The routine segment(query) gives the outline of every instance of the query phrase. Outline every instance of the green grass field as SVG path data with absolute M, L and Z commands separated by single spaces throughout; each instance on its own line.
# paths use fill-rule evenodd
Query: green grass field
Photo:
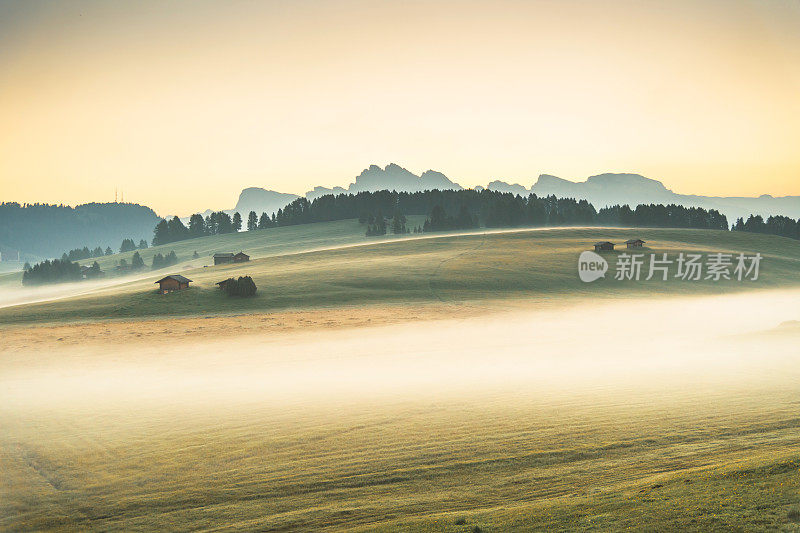
M 85 294 L 62 293 L 59 300 L 0 307 L 0 531 L 398 531 L 464 533 L 519 531 L 800 531 L 800 328 L 800 243 L 779 237 L 715 231 L 655 229 L 546 229 L 369 241 L 355 220 L 198 239 L 162 248 L 187 257 L 197 248 L 201 260 L 182 262 L 175 270 L 195 281 L 190 290 L 159 296 L 153 283 L 164 271 L 93 288 Z M 622 241 L 641 236 L 650 246 L 642 253 L 721 252 L 763 254 L 759 281 L 615 281 L 612 276 L 587 284 L 577 278 L 577 256 L 598 240 Z M 418 308 L 432 307 L 442 320 L 405 319 L 370 327 L 303 330 L 307 316 L 328 311 Z M 213 283 L 238 275 L 252 275 L 260 290 L 254 299 L 228 298 Z M 267 331 L 268 313 L 305 310 L 298 329 Z M 252 254 L 253 262 L 206 268 L 211 252 L 242 250 Z M 212 325 L 229 319 L 250 326 L 239 335 L 219 337 Z M 7 273 L 0 291 L 22 291 Z M 467 317 L 448 313 L 466 304 L 477 310 Z M 150 334 L 137 335 L 146 321 Z
M 411 237 L 370 245 L 356 221 L 281 228 L 183 241 L 173 246 L 181 258 L 198 249 L 203 259 L 183 263 L 169 270 L 143 274 L 136 282 L 121 278 L 118 285 L 67 299 L 0 309 L 0 320 L 10 322 L 38 322 L 56 320 L 206 315 L 305 308 L 421 302 L 459 302 L 492 299 L 570 298 L 672 294 L 722 293 L 755 288 L 773 288 L 800 284 L 800 243 L 784 238 L 735 232 L 667 229 L 545 229 L 466 235 Z M 577 275 L 577 256 L 598 240 L 621 242 L 635 235 L 649 242 L 643 253 L 713 252 L 760 253 L 764 256 L 758 281 L 615 281 L 610 271 L 605 279 L 589 284 L 580 282 Z M 229 277 L 251 275 L 260 290 L 253 299 L 228 298 L 214 284 Z M 195 281 L 188 292 L 156 295 L 154 281 L 169 272 L 180 273 Z M 216 251 L 243 249 L 255 259 L 245 264 L 203 267 L 212 263 L 208 255 Z M 144 255 L 157 253 L 158 249 L 149 249 Z M 335 249 L 308 251 L 328 247 Z

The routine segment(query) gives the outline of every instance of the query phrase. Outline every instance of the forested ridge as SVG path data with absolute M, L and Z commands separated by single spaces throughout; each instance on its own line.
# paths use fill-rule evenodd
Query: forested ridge
M 43 204 L 20 204 L 16 202 L 0 202 L 0 246 L 6 249 L 21 251 L 22 258 L 49 257 L 59 257 L 64 251 L 85 247 L 95 251 L 99 247 L 105 250 L 109 246 L 115 246 L 123 236 L 135 239 L 150 238 L 153 227 L 160 219 L 151 208 L 137 204 L 127 203 L 91 203 L 74 206 Z
M 381 235 L 387 233 L 425 232 L 467 229 L 481 227 L 493 228 L 533 226 L 578 226 L 583 225 L 638 226 L 714 229 L 728 230 L 727 218 L 718 211 L 672 205 L 639 205 L 632 209 L 627 205 L 607 207 L 597 210 L 587 201 L 552 196 L 540 197 L 533 194 L 526 197 L 489 190 L 436 190 L 412 193 L 391 191 L 363 192 L 355 194 L 325 195 L 311 201 L 300 197 L 270 216 L 266 213 L 235 213 L 233 217 L 221 212 L 204 217 L 199 214 L 191 215 L 188 228 L 176 217 L 170 220 L 160 220 L 154 231 L 153 244 L 162 244 L 190 238 L 239 231 L 244 217 L 247 221 L 247 230 L 358 218 L 365 225 L 366 235 Z M 411 228 L 406 226 L 407 215 L 423 215 L 428 217 L 423 225 Z

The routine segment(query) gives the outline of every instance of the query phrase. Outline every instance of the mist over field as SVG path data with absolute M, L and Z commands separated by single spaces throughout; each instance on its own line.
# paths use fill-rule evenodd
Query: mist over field
M 203 334 L 205 319 L 196 318 L 186 326 L 198 336 L 197 343 L 142 340 L 77 343 L 45 350 L 5 347 L 0 365 L 0 463 L 7 474 L 0 484 L 0 526 L 58 524 L 66 528 L 161 529 L 189 522 L 206 527 L 320 529 L 361 523 L 428 532 L 442 519 L 448 532 L 458 516 L 503 530 L 526 530 L 520 516 L 561 529 L 583 515 L 573 495 L 589 489 L 614 508 L 632 505 L 628 495 L 657 483 L 687 502 L 683 481 L 673 486 L 670 476 L 689 476 L 703 485 L 686 485 L 709 507 L 727 492 L 714 486 L 727 469 L 790 459 L 797 443 L 796 399 L 800 389 L 800 289 L 731 295 L 660 299 L 622 299 L 491 312 L 482 317 L 268 335 L 257 333 L 219 340 Z M 765 500 L 782 517 L 789 493 L 778 491 Z M 673 503 L 664 499 L 664 508 L 650 503 L 647 511 L 675 519 Z M 626 510 L 616 518 L 636 528 L 636 513 Z M 743 510 L 765 494 L 741 493 Z M 509 516 L 490 510 L 500 504 L 516 510 Z M 740 507 L 727 508 L 735 525 Z M 353 522 L 337 513 L 349 508 Z M 317 510 L 320 497 L 329 503 Z
M 293 335 L 278 339 L 255 336 L 176 346 L 138 343 L 133 347 L 119 345 L 54 351 L 59 355 L 15 354 L 10 365 L 7 357 L 0 398 L 5 406 L 46 405 L 55 408 L 75 402 L 117 401 L 134 404 L 157 400 L 206 405 L 207 401 L 301 402 L 346 397 L 398 396 L 408 398 L 491 389 L 550 391 L 619 386 L 640 389 L 667 384 L 746 381 L 796 363 L 800 350 L 794 339 L 759 337 L 756 341 L 745 335 L 768 331 L 800 318 L 800 290 L 727 296 L 684 298 L 660 301 L 623 300 L 581 304 L 541 311 L 517 311 L 467 319 Z

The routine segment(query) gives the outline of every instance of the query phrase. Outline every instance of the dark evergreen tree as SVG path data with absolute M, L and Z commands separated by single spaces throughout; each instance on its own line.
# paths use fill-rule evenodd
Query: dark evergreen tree
M 168 242 L 174 242 L 182 240 L 189 238 L 189 231 L 186 227 L 182 222 L 179 217 L 175 216 L 168 222 Z
M 189 237 L 192 238 L 200 237 L 206 234 L 205 222 L 201 214 L 194 214 L 190 216 L 189 225 Z
M 393 234 L 403 234 L 407 233 L 406 226 L 406 217 L 398 211 L 395 211 L 390 225 L 391 230 Z
M 242 218 L 239 212 L 235 212 L 232 220 L 233 230 L 236 232 L 240 231 L 242 227 Z
M 137 270 L 145 267 L 145 264 L 138 251 L 136 251 L 133 255 L 131 261 L 131 267 L 133 270 Z
M 226 294 L 229 296 L 250 297 L 256 295 L 257 288 L 254 282 L 250 276 L 244 276 L 237 279 L 232 278 L 226 279 L 225 290 Z
M 109 247 L 107 247 L 104 253 L 105 253 L 106 256 L 113 255 L 113 250 Z
M 250 211 L 249 216 L 248 214 L 247 229 L 248 231 L 252 231 L 258 229 L 258 217 L 255 211 Z
M 152 240 L 153 246 L 156 246 L 168 243 L 169 241 L 169 226 L 166 220 L 162 218 L 162 220 L 158 222 L 154 229 L 154 236 Z
M 97 278 L 103 275 L 103 274 L 97 261 L 94 261 L 90 268 L 86 270 L 84 274 L 87 279 L 92 279 Z
M 136 250 L 136 245 L 133 239 L 127 238 L 122 241 L 120 248 L 120 253 L 123 253 L 131 251 Z
M 146 240 L 142 239 L 141 239 L 138 245 L 138 248 L 141 249 L 146 249 L 148 248 L 148 244 Z

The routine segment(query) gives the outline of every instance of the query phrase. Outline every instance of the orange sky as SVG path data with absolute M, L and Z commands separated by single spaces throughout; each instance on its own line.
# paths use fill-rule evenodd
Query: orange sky
M 316 2 L 299 0 L 290 2 L 0 2 L 0 200 L 76 203 L 113 200 L 115 187 L 124 188 L 126 200 L 147 204 L 163 215 L 232 207 L 242 187 L 257 186 L 301 194 L 315 185 L 347 185 L 366 165 L 395 162 L 417 173 L 433 167 L 467 187 L 499 179 L 530 185 L 541 172 L 579 181 L 600 172 L 631 171 L 658 179 L 677 192 L 716 195 L 800 194 L 800 3 L 785 0 L 733 2 L 575 1 L 380 1 Z

